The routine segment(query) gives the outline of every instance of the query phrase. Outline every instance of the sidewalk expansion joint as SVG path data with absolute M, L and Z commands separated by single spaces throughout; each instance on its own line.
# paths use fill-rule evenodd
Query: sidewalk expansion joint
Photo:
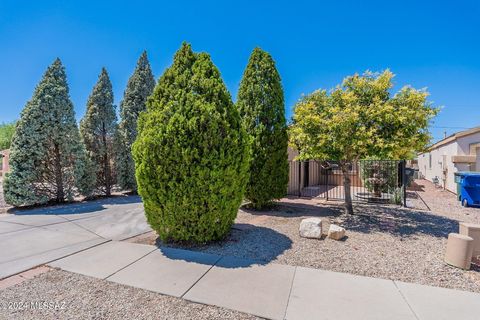
M 153 248 L 153 249 L 140 257 L 136 259 L 130 263 L 121 268 L 117 270 L 111 274 L 104 278 L 103 279 L 103 280 L 107 280 L 114 275 L 130 266 L 154 252 L 157 248 Z
M 202 275 L 202 276 L 193 283 L 180 297 L 181 298 L 182 298 L 198 283 L 213 267 L 223 258 L 224 258 L 223 256 L 219 256 L 219 257 Z
M 287 301 L 283 318 L 284 320 L 286 317 L 288 308 L 291 297 L 292 289 L 293 291 L 293 286 L 296 274 L 297 268 L 297 266 L 295 266 L 294 269 L 294 273 L 291 281 L 290 288 Z
M 108 239 L 104 237 L 103 237 L 96 233 L 78 224 L 73 221 L 75 220 L 70 220 L 64 217 L 60 217 L 66 220 L 66 222 L 67 222 L 71 223 L 80 228 L 94 235 L 103 239 Z
M 409 303 L 406 298 L 403 294 L 399 287 L 397 286 L 396 281 L 392 280 L 391 280 L 394 284 L 394 285 L 397 289 L 402 298 L 408 306 L 411 311 L 417 320 L 421 320 L 420 319 L 415 312 L 412 307 Z

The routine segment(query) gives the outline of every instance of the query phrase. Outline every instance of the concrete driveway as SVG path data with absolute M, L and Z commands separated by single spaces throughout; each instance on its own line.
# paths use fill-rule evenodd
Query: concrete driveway
M 111 198 L 88 202 L 25 210 L 17 210 L 11 213 L 0 215 L 0 279 L 4 278 L 29 269 L 36 266 L 50 262 L 111 240 L 121 240 L 147 232 L 152 230 L 146 222 L 141 199 L 137 196 Z

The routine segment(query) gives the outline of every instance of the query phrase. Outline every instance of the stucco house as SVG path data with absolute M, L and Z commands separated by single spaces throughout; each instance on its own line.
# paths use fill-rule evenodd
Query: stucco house
M 9 172 L 9 149 L 5 150 L 0 151 L 0 176 L 2 176 L 6 173 Z
M 468 130 L 459 132 L 447 137 L 443 140 L 439 141 L 428 148 L 427 152 L 418 155 L 418 167 L 421 177 L 433 182 L 438 182 L 438 185 L 456 194 L 456 185 L 454 179 L 454 173 L 461 171 L 480 171 L 480 127 L 476 127 Z
M 8 165 L 8 159 L 10 155 L 10 150 L 6 149 L 8 150 L 4 150 L 0 151 L 0 177 L 2 176 L 9 171 L 10 171 L 10 167 Z

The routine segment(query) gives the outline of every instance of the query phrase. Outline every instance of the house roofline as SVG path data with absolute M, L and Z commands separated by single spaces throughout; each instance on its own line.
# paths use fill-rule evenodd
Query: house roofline
M 479 127 L 475 127 L 467 130 L 458 132 L 451 135 L 437 142 L 429 147 L 428 147 L 426 152 L 420 153 L 421 154 L 432 151 L 433 150 L 441 146 L 445 145 L 454 141 L 462 137 L 478 133 L 480 132 L 480 125 Z

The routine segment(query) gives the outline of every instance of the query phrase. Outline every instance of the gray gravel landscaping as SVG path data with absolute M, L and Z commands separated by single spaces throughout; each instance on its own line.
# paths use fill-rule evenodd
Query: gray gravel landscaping
M 437 187 L 431 182 L 424 180 L 416 180 L 415 183 L 410 192 L 410 200 L 411 206 L 417 209 L 431 211 L 432 214 L 443 216 L 446 216 L 459 221 L 466 221 L 480 224 L 480 208 L 471 207 L 467 208 L 461 206 L 461 203 L 457 200 L 457 196 L 449 191 Z
M 275 210 L 261 211 L 240 210 L 234 228 L 225 241 L 202 246 L 190 246 L 182 244 L 163 244 L 157 238 L 155 233 L 148 234 L 136 239 L 130 239 L 134 242 L 173 246 L 222 255 L 231 255 L 251 259 L 259 259 L 261 263 L 277 263 L 316 268 L 387 279 L 458 289 L 476 292 L 480 292 L 480 268 L 474 266 L 469 272 L 445 265 L 443 261 L 448 233 L 458 232 L 458 221 L 476 221 L 477 216 L 460 214 L 453 210 L 442 214 L 387 205 L 355 205 L 357 215 L 351 216 L 342 215 L 339 204 L 327 203 L 317 200 L 299 200 L 284 199 Z M 323 218 L 323 233 L 326 234 L 330 223 L 335 223 L 347 228 L 347 238 L 342 241 L 337 241 L 327 238 L 321 240 L 303 239 L 298 234 L 298 229 L 301 219 L 312 216 Z
M 0 291 L 2 307 L 11 303 L 50 303 L 51 308 L 26 307 L 22 304 L 22 310 L 10 310 L 0 307 L 0 319 L 152 319 L 216 319 L 220 320 L 227 319 L 260 319 L 260 318 L 238 312 L 217 307 L 194 303 L 185 300 L 114 283 L 58 270 L 52 270 L 33 279 Z

